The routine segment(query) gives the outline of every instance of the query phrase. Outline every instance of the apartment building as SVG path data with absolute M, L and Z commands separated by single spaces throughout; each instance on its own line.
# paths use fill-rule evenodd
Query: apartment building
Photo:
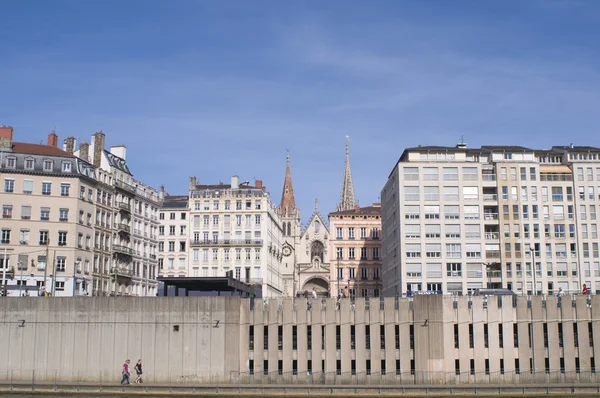
M 8 295 L 18 295 L 27 292 L 34 296 L 44 292 L 59 296 L 88 295 L 91 290 L 91 263 L 94 255 L 92 241 L 95 234 L 92 219 L 95 212 L 94 193 L 97 183 L 93 165 L 58 148 L 58 136 L 50 132 L 46 145 L 15 142 L 13 127 L 0 126 L 0 165 L 2 184 L 0 199 L 2 206 L 0 265 L 3 276 L 8 273 L 10 279 L 3 279 Z
M 159 267 L 159 276 L 163 277 L 167 277 L 182 276 L 180 277 L 199 275 L 199 265 L 194 269 L 190 268 L 189 258 L 190 242 L 190 219 L 189 196 L 166 195 L 163 186 L 160 193 L 163 198 L 162 206 L 159 213 L 159 228 L 158 232 L 159 244 L 159 257 L 158 261 Z
M 190 266 L 193 276 L 205 277 L 212 276 L 225 276 L 226 272 L 233 271 L 235 278 L 251 284 L 261 284 L 263 297 L 273 297 L 282 295 L 282 278 L 281 274 L 283 239 L 282 222 L 275 206 L 271 203 L 269 194 L 259 179 L 252 187 L 248 181 L 239 183 L 239 177 L 233 176 L 230 184 L 205 185 L 198 184 L 195 177 L 191 177 L 189 182 L 190 228 Z
M 561 288 L 565 291 L 579 291 L 584 282 L 592 290 L 600 290 L 600 271 L 597 236 L 596 209 L 599 204 L 600 149 L 589 147 L 554 147 L 549 150 L 537 150 L 516 146 L 484 146 L 478 149 L 469 149 L 463 143 L 453 147 L 419 147 L 406 149 L 390 174 L 382 193 L 384 295 L 400 295 L 422 290 L 458 294 L 464 294 L 482 287 L 504 287 L 521 294 L 552 293 Z
M 380 238 L 381 224 L 381 203 L 375 203 L 371 206 L 329 213 L 329 220 L 331 231 L 335 234 L 329 242 L 330 246 L 330 253 L 334 253 L 335 257 L 331 264 L 330 270 L 331 296 L 335 297 L 339 296 L 360 297 L 379 297 L 382 289 L 381 274 L 381 242 Z
M 105 150 L 105 135 L 102 131 L 92 135 L 91 144 L 82 142 L 73 155 L 94 165 L 102 181 L 100 194 L 102 199 L 106 196 L 106 201 L 101 200 L 96 213 L 96 222 L 99 226 L 98 232 L 97 267 L 95 267 L 93 291 L 95 295 L 156 295 L 158 269 L 158 213 L 161 203 L 158 191 L 134 179 L 126 159 L 127 148 L 123 145 L 113 146 L 109 150 Z M 70 145 L 70 141 L 75 139 L 70 138 L 65 141 L 65 145 Z

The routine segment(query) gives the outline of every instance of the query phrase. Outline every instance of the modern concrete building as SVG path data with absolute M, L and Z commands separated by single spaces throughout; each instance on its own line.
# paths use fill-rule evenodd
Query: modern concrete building
M 2 184 L 0 195 L 2 211 L 0 257 L 0 270 L 9 295 L 29 294 L 36 295 L 45 291 L 56 296 L 86 295 L 92 292 L 92 263 L 94 256 L 92 241 L 95 235 L 92 218 L 96 211 L 94 191 L 98 183 L 93 165 L 58 148 L 58 137 L 53 132 L 49 134 L 47 144 L 31 144 L 14 141 L 13 127 L 0 126 L 0 165 Z M 6 272 L 11 276 L 10 280 L 5 278 Z
M 248 182 L 240 182 L 238 176 L 233 176 L 229 185 L 221 183 L 214 185 L 198 184 L 195 177 L 191 177 L 189 182 L 190 228 L 190 261 L 194 276 L 206 277 L 225 276 L 228 271 L 233 271 L 235 279 L 249 283 L 262 285 L 264 297 L 275 297 L 283 294 L 282 270 L 283 248 L 283 224 L 276 207 L 272 204 L 269 195 L 261 180 L 256 180 L 253 186 Z
M 516 146 L 486 146 L 470 150 L 464 143 L 453 147 L 418 147 L 406 149 L 393 169 L 381 194 L 383 209 L 383 267 L 384 295 L 399 295 L 422 290 L 464 294 L 482 287 L 505 287 L 520 294 L 551 293 L 558 291 L 579 291 L 584 283 L 593 291 L 600 291 L 600 260 L 598 250 L 596 210 L 600 204 L 600 149 L 590 147 L 556 146 L 549 150 L 537 150 Z
M 160 224 L 159 229 L 159 276 L 164 277 L 200 277 L 200 269 L 199 264 L 192 266 L 189 260 L 190 246 L 190 217 L 189 198 L 187 195 L 183 196 L 176 196 L 169 195 L 164 191 L 164 187 L 161 187 L 161 195 L 163 199 L 162 207 L 160 208 L 159 219 Z

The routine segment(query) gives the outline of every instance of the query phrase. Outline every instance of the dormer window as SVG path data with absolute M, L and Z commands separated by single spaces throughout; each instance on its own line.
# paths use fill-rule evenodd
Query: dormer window
M 6 162 L 6 167 L 9 168 L 16 168 L 16 158 L 12 157 L 7 157 Z
M 62 165 L 62 172 L 71 172 L 72 163 L 70 162 L 63 162 Z
M 46 171 L 52 171 L 53 169 L 53 161 L 47 160 L 45 160 L 43 164 L 43 170 Z
M 30 170 L 34 168 L 35 164 L 35 160 L 33 159 L 26 159 L 25 162 L 25 169 L 29 169 Z

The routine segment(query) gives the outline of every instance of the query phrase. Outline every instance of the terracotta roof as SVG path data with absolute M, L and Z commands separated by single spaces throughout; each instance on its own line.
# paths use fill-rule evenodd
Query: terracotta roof
M 74 157 L 74 155 L 56 147 L 40 144 L 33 144 L 27 143 L 13 142 L 12 148 L 12 152 L 14 153 L 33 154 L 38 155 L 53 156 L 70 157 Z
M 381 206 L 366 206 L 368 207 L 363 207 L 355 209 L 335 212 L 329 213 L 330 217 L 332 215 L 380 215 L 381 213 Z

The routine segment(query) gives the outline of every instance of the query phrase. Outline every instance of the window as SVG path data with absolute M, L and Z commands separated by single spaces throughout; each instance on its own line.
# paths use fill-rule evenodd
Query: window
M 440 238 L 441 234 L 441 226 L 438 224 L 427 224 L 429 225 L 425 225 L 425 237 L 428 238 Z
M 363 227 L 361 227 L 360 230 L 360 238 L 362 239 L 366 239 L 367 237 L 367 229 Z
M 32 194 L 33 190 L 33 180 L 23 180 L 23 193 L 26 194 Z
M 445 201 L 456 201 L 460 200 L 459 193 L 459 188 L 457 187 L 443 187 L 444 202 Z
M 255 215 L 255 225 L 257 225 L 257 226 L 261 224 L 261 215 Z
M 30 170 L 34 168 L 35 164 L 35 160 L 33 159 L 26 159 L 25 162 L 25 169 L 29 169 Z
M 456 205 L 445 205 L 444 208 L 445 219 L 459 219 L 460 217 L 460 206 Z
M 45 221 L 49 220 L 50 216 L 50 208 L 48 207 L 42 207 L 40 211 L 40 219 Z
M 62 172 L 71 172 L 71 168 L 72 164 L 71 162 L 62 162 Z
M 68 221 L 68 217 L 69 209 L 65 208 L 60 208 L 59 211 L 59 221 Z
M 446 264 L 447 276 L 450 277 L 461 277 L 462 275 L 462 264 L 460 263 L 448 263 Z
M 420 232 L 421 232 L 420 228 L 421 228 L 420 224 L 407 224 L 404 229 L 405 233 L 405 237 L 408 239 L 416 239 L 420 238 Z
M 49 160 L 44 160 L 43 165 L 43 170 L 46 171 L 51 172 L 53 169 L 53 162 Z
M 12 205 L 3 205 L 3 213 L 2 217 L 5 218 L 12 218 L 12 209 L 13 209 Z
M 439 205 L 436 205 L 432 206 L 424 206 L 424 218 L 427 219 L 439 219 L 440 217 L 440 207 Z
M 419 178 L 419 172 L 417 167 L 404 167 L 403 171 L 404 175 L 404 180 L 418 180 Z
M 437 186 L 425 186 L 424 189 L 424 200 L 429 201 L 438 201 L 439 199 L 439 187 Z
M 466 243 L 465 246 L 466 256 L 469 258 L 480 258 L 481 256 L 481 244 L 477 243 Z
M 463 199 L 466 200 L 477 200 L 479 199 L 478 188 L 479 187 L 463 187 Z
M 57 272 L 64 272 L 66 267 L 66 257 L 62 256 L 57 256 L 56 259 L 56 267 Z
M 339 227 L 337 227 L 336 230 L 336 239 L 343 239 L 343 229 Z
M 438 168 L 426 167 L 424 168 L 423 169 L 423 179 L 427 181 L 438 181 L 439 179 L 439 175 Z
M 58 232 L 58 245 L 61 246 L 66 246 L 67 236 L 67 232 L 63 231 L 59 231 L 61 232 Z
M 446 238 L 460 238 L 460 225 L 456 224 L 449 224 L 445 226 L 445 234 Z
M 410 187 L 404 187 L 404 199 L 407 201 L 418 201 L 420 200 L 419 193 L 419 189 L 418 185 L 413 187 L 409 186 Z
M 42 195 L 51 195 L 51 182 L 42 182 Z
M 10 243 L 11 231 L 10 229 L 2 229 L 1 238 L 1 243 L 5 244 Z
M 461 256 L 461 245 L 459 244 L 446 244 L 446 257 L 449 258 L 460 258 Z
M 458 180 L 458 168 L 454 167 L 444 167 L 443 170 L 443 179 L 446 181 L 454 181 Z
M 427 243 L 426 246 L 426 257 L 429 258 L 440 258 L 441 256 L 441 244 L 435 243 Z
M 420 217 L 420 210 L 419 206 L 405 206 L 404 210 L 406 219 L 419 219 Z
M 409 278 L 420 278 L 421 276 L 421 263 L 409 263 L 407 264 L 406 265 L 406 277 Z
M 12 157 L 8 157 L 6 160 L 6 167 L 9 168 L 15 168 L 16 166 L 16 158 Z
M 406 257 L 411 258 L 420 258 L 421 256 L 421 244 L 419 243 L 408 243 L 404 246 L 406 246 Z
M 5 192 L 10 193 L 14 192 L 14 180 L 12 179 L 5 179 L 4 190 Z
M 26 244 L 29 243 L 30 237 L 30 230 L 28 229 L 21 229 L 20 232 L 20 237 L 19 239 L 20 243 Z

